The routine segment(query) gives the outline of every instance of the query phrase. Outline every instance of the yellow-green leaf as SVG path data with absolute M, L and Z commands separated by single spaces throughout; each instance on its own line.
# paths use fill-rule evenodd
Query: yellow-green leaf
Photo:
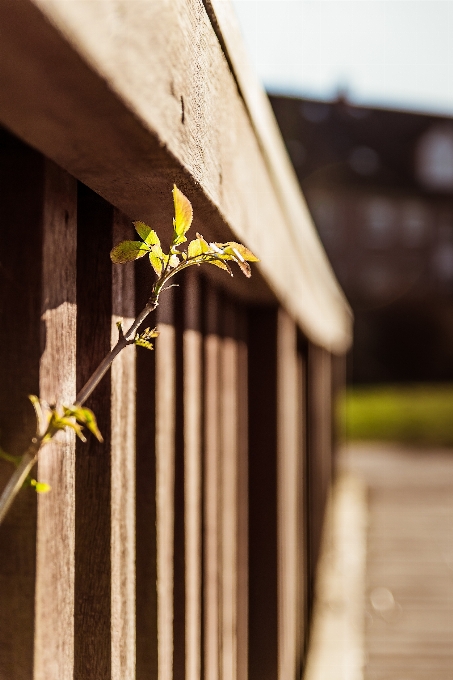
M 143 222 L 139 221 L 134 221 L 133 223 L 136 231 L 146 244 L 151 245 L 160 245 L 160 241 L 158 236 L 156 232 Z
M 203 254 L 212 252 L 212 250 L 202 235 L 197 232 L 196 235 L 197 238 L 200 243 L 201 249 Z
M 189 258 L 194 258 L 202 254 L 203 252 L 201 243 L 199 239 L 198 238 L 194 240 L 192 240 L 189 244 L 187 254 Z
M 150 247 L 146 244 L 140 241 L 123 241 L 112 249 L 110 256 L 113 263 L 126 263 L 142 257 L 150 251 Z
M 65 416 L 70 416 L 75 417 L 78 422 L 86 426 L 93 435 L 101 442 L 103 442 L 103 438 L 98 428 L 96 418 L 94 412 L 89 408 L 75 405 L 77 406 L 63 407 L 64 409 Z M 68 426 L 73 427 L 73 424 Z
M 160 277 L 162 272 L 163 265 L 162 260 L 153 250 L 149 254 L 149 258 L 151 265 L 153 268 L 157 276 Z
M 232 277 L 233 275 L 232 271 L 231 269 L 227 263 L 221 260 L 217 259 L 213 260 L 209 260 L 208 263 L 217 266 L 217 267 L 227 271 Z
M 39 482 L 35 479 L 31 479 L 30 483 L 35 489 L 37 493 L 47 493 L 51 490 L 51 486 L 48 484 L 44 482 Z
M 241 257 L 246 261 L 251 262 L 258 262 L 259 260 L 250 250 L 243 245 L 239 243 L 233 242 L 229 242 L 224 244 L 218 244 L 219 246 L 225 248 L 228 252 L 230 248 L 232 252 Z
M 192 205 L 185 195 L 174 185 L 172 193 L 173 193 L 175 216 L 173 220 L 174 231 L 173 240 L 173 245 L 178 245 L 186 241 L 185 235 L 192 223 L 193 215 Z

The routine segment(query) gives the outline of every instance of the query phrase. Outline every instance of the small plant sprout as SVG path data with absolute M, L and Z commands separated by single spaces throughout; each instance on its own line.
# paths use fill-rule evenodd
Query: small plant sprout
M 39 494 L 50 491 L 49 485 L 31 478 L 29 473 L 37 461 L 40 449 L 61 430 L 72 429 L 82 441 L 86 441 L 83 429 L 90 431 L 99 441 L 103 441 L 93 412 L 83 405 L 110 367 L 116 356 L 127 346 L 132 344 L 152 350 L 152 340 L 158 336 L 158 331 L 149 327 L 140 332 L 139 328 L 148 316 L 158 305 L 160 294 L 175 275 L 190 266 L 208 264 L 213 265 L 233 275 L 230 263 L 236 263 L 245 276 L 251 277 L 250 262 L 257 262 L 258 258 L 242 244 L 235 242 L 220 243 L 207 241 L 198 233 L 185 249 L 180 248 L 187 241 L 186 234 L 191 226 L 193 218 L 192 205 L 185 195 L 174 185 L 172 193 L 174 202 L 173 235 L 169 251 L 165 254 L 157 233 L 143 222 L 137 220 L 133 223 L 140 240 L 126 240 L 115 246 L 110 253 L 112 263 L 121 264 L 148 256 L 155 278 L 149 299 L 128 330 L 124 331 L 121 321 L 117 324 L 119 337 L 117 343 L 106 356 L 77 395 L 75 403 L 68 406 L 50 405 L 33 394 L 29 397 L 34 407 L 37 421 L 36 433 L 23 456 L 13 456 L 0 449 L 0 458 L 11 463 L 16 467 L 0 498 L 0 524 L 18 492 L 25 485 L 33 486 Z

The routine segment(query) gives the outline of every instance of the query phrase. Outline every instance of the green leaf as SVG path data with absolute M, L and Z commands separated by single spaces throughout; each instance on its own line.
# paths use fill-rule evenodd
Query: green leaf
M 146 244 L 139 241 L 123 241 L 112 249 L 110 256 L 113 263 L 126 263 L 142 257 L 150 251 L 150 247 Z
M 235 242 L 230 242 L 222 244 L 217 244 L 227 252 L 231 252 L 240 260 L 241 258 L 246 261 L 251 262 L 258 262 L 259 260 L 250 250 L 243 245 L 239 243 Z
M 153 268 L 157 276 L 160 277 L 162 273 L 163 265 L 162 259 L 153 251 L 152 250 L 149 254 L 149 258 L 151 265 Z
M 172 192 L 174 201 L 175 216 L 173 220 L 174 232 L 172 244 L 173 246 L 181 244 L 187 240 L 185 236 L 192 223 L 193 215 L 192 205 L 185 195 L 174 185 Z
M 133 223 L 136 231 L 146 244 L 151 245 L 160 245 L 160 241 L 158 236 L 156 232 L 143 222 L 139 221 L 134 221 Z
M 159 333 L 156 328 L 150 330 L 150 328 L 146 328 L 140 335 L 137 334 L 134 341 L 137 346 L 141 346 L 151 350 L 153 350 L 153 346 L 150 340 L 154 338 L 158 337 Z
M 217 267 L 227 271 L 230 275 L 230 276 L 234 276 L 230 267 L 226 262 L 219 259 L 212 260 L 209 260 L 208 263 L 217 266 Z
M 95 415 L 92 410 L 86 407 L 76 406 L 72 406 L 70 407 L 63 407 L 65 415 L 75 417 L 78 422 L 86 426 L 91 433 L 99 440 L 97 441 L 103 442 L 103 438 L 98 428 L 96 419 Z
M 212 252 L 212 250 L 209 245 L 204 238 L 204 237 L 197 232 L 196 235 L 197 238 L 200 243 L 201 249 L 203 254 Z
M 47 493 L 51 490 L 51 486 L 48 484 L 44 482 L 39 482 L 35 479 L 31 479 L 30 482 L 31 486 L 35 487 L 36 492 L 39 493 Z
M 189 244 L 187 254 L 188 258 L 194 258 L 202 254 L 203 252 L 201 243 L 199 239 L 198 238 L 194 240 L 192 240 Z

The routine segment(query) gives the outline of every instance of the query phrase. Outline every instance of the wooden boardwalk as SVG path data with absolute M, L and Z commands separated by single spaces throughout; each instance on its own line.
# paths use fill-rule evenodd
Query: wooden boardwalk
M 368 533 L 365 602 L 365 657 L 364 680 L 453 680 L 453 451 L 408 449 L 390 445 L 355 444 L 344 451 L 340 466 L 362 478 L 368 487 Z

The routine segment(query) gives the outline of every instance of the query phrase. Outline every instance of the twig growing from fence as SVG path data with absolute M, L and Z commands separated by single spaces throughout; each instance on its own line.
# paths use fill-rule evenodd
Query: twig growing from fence
M 40 450 L 60 429 L 72 428 L 84 442 L 83 426 L 88 428 L 102 442 L 94 413 L 83 405 L 109 369 L 116 356 L 127 346 L 133 344 L 153 350 L 151 340 L 159 335 L 157 330 L 148 328 L 139 335 L 138 330 L 144 320 L 158 307 L 159 297 L 172 277 L 189 266 L 211 264 L 225 270 L 232 276 L 229 261 L 236 262 L 244 274 L 250 278 L 251 272 L 249 262 L 259 261 L 244 245 L 235 242 L 221 243 L 208 243 L 199 233 L 183 252 L 179 248 L 186 240 L 186 234 L 192 224 L 193 214 L 191 203 L 175 185 L 173 192 L 175 215 L 173 219 L 173 238 L 169 253 L 164 253 L 157 233 L 142 221 L 133 222 L 141 241 L 123 241 L 111 250 L 112 262 L 121 264 L 135 260 L 147 255 L 157 278 L 153 286 L 151 296 L 128 330 L 124 332 L 121 323 L 118 324 L 119 337 L 117 343 L 100 364 L 77 395 L 74 405 L 60 407 L 48 404 L 34 395 L 29 396 L 36 411 L 37 423 L 36 434 L 26 452 L 18 459 L 0 450 L 0 457 L 16 464 L 16 468 L 0 497 L 0 523 L 2 522 L 11 505 L 27 478 L 39 493 L 51 489 L 46 484 L 29 478 L 30 473 L 38 458 Z

